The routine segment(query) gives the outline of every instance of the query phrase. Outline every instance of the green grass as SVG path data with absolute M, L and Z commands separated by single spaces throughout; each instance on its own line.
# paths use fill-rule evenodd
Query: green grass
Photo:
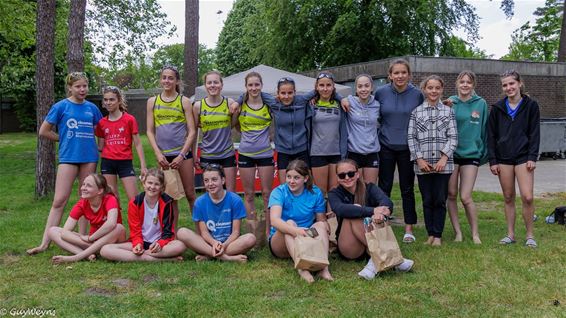
M 53 308 L 60 317 L 240 316 L 314 316 L 475 317 L 564 317 L 566 302 L 566 230 L 563 226 L 545 224 L 542 218 L 534 224 L 539 246 L 538 250 L 522 247 L 522 240 L 511 246 L 500 246 L 496 243 L 505 233 L 502 197 L 498 194 L 475 192 L 474 197 L 480 211 L 479 222 L 483 245 L 477 246 L 471 243 L 468 226 L 462 209 L 460 216 L 466 239 L 463 243 L 452 243 L 453 232 L 447 219 L 444 244 L 440 249 L 422 245 L 426 232 L 422 226 L 416 229 L 417 243 L 401 246 L 404 256 L 416 260 L 414 271 L 406 274 L 386 273 L 369 282 L 359 279 L 356 274 L 366 263 L 344 261 L 332 254 L 330 267 L 336 282 L 318 282 L 309 286 L 301 281 L 288 260 L 273 259 L 266 247 L 250 253 L 250 262 L 244 265 L 216 262 L 196 263 L 191 252 L 185 253 L 185 262 L 175 263 L 141 264 L 112 263 L 101 260 L 94 263 L 81 262 L 65 266 L 52 266 L 50 257 L 63 252 L 53 245 L 44 253 L 31 257 L 25 255 L 25 249 L 37 245 L 40 241 L 52 198 L 34 200 L 34 180 L 35 136 L 30 134 L 2 134 L 0 140 L 0 309 Z M 559 193 L 536 199 L 536 213 L 545 217 L 555 206 L 565 204 L 566 193 Z M 192 226 L 184 200 L 179 226 Z M 146 139 L 144 144 L 150 165 L 155 162 Z M 518 239 L 524 238 L 524 226 L 517 220 Z M 393 201 L 400 207 L 399 189 L 394 186 Z M 393 228 L 399 238 L 402 234 L 403 228 L 397 226 Z M 417 204 L 421 220 L 420 197 L 417 193 Z M 75 202 L 78 195 L 74 192 L 69 202 Z M 396 208 L 395 214 L 401 218 L 401 208 Z M 562 305 L 552 305 L 557 299 Z M 122 194 L 122 205 L 126 203 Z

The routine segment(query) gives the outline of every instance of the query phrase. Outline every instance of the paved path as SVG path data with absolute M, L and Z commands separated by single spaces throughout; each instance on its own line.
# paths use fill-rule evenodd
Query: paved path
M 545 193 L 566 192 L 566 160 L 562 159 L 555 160 L 549 159 L 545 159 L 537 162 L 537 166 L 535 172 L 535 178 L 534 195 L 538 197 Z M 475 186 L 475 190 L 501 193 L 501 189 L 498 178 L 491 173 L 488 164 L 487 164 L 480 167 L 479 172 Z M 516 187 L 517 195 L 519 195 L 519 190 L 517 184 Z

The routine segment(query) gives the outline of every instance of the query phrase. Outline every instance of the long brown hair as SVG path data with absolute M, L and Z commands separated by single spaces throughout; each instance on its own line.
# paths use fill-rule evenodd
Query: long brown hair
M 302 160 L 298 159 L 295 159 L 289 163 L 286 169 L 286 172 L 293 170 L 300 174 L 302 176 L 307 178 L 307 180 L 305 184 L 305 188 L 310 191 L 313 192 L 313 178 L 307 164 Z
M 263 85 L 262 77 L 261 76 L 258 72 L 253 71 L 249 73 L 245 76 L 246 93 L 245 91 L 243 101 L 246 102 L 248 101 L 249 97 L 249 95 L 247 91 L 247 84 L 249 79 L 253 77 L 257 77 L 262 85 Z
M 318 102 L 320 98 L 320 95 L 317 90 L 317 86 L 320 79 L 325 78 L 330 79 L 334 85 L 334 86 L 330 99 L 331 103 L 335 98 L 336 93 L 336 89 L 335 85 L 336 85 L 334 76 L 331 72 L 327 71 L 321 71 L 317 76 L 315 83 L 315 96 L 314 98 L 315 102 Z
M 174 72 L 177 82 L 175 88 L 175 89 L 178 94 L 182 94 L 183 83 L 181 79 L 180 73 L 177 67 L 173 65 L 167 64 L 162 67 L 160 71 L 160 76 L 162 75 L 163 71 L 168 70 L 170 70 Z
M 411 75 L 411 68 L 409 63 L 407 60 L 400 58 L 393 60 L 390 64 L 388 70 L 388 74 L 391 75 L 392 71 L 394 66 L 398 64 L 403 65 L 407 68 L 408 74 Z
M 114 86 L 108 86 L 103 89 L 103 94 L 110 93 L 111 93 L 115 94 L 118 99 L 119 105 L 119 110 L 123 112 L 127 112 L 127 102 L 125 96 L 121 90 L 118 87 Z
M 88 177 L 89 176 L 93 178 L 96 185 L 98 189 L 103 189 L 102 197 L 103 196 L 107 194 L 112 193 L 113 193 L 112 189 L 108 184 L 106 179 L 100 174 L 96 173 L 92 173 L 87 176 Z
M 511 70 L 507 70 L 499 76 L 501 80 L 507 77 L 511 77 L 520 83 L 520 94 L 523 95 L 528 95 L 525 90 L 526 90 L 525 85 L 521 78 L 521 75 L 516 71 L 512 69 Z
M 366 204 L 366 186 L 361 175 L 357 179 L 355 187 L 356 186 L 354 194 L 354 203 L 363 206 L 367 205 Z M 354 160 L 350 159 L 341 159 L 336 165 L 336 174 L 338 170 L 338 167 L 345 164 L 349 164 L 355 168 L 356 172 L 358 172 L 359 168 L 357 163 Z

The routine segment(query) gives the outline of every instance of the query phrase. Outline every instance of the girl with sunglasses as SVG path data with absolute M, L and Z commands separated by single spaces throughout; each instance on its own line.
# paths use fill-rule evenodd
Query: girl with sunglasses
M 338 220 L 338 227 L 336 233 L 339 254 L 345 259 L 352 260 L 363 258 L 367 258 L 367 244 L 363 222 L 363 218 L 370 217 L 376 222 L 383 222 L 392 214 L 393 203 L 377 185 L 362 181 L 357 164 L 354 160 L 346 159 L 337 162 L 336 169 L 339 185 L 328 193 L 329 203 Z M 377 271 L 371 258 L 364 268 L 358 275 L 369 280 L 374 278 Z M 406 260 L 395 268 L 399 271 L 409 271 L 415 263 L 411 260 Z
M 178 232 L 178 238 L 190 249 L 197 253 L 196 260 L 201 261 L 214 258 L 224 261 L 247 262 L 246 253 L 256 244 L 256 237 L 251 233 L 240 235 L 241 220 L 246 217 L 246 211 L 240 197 L 236 194 L 224 189 L 226 179 L 222 167 L 216 164 L 209 164 L 204 167 L 203 180 L 206 192 L 196 200 L 193 221 L 197 224 L 199 231 L 196 233 L 188 228 L 181 228 Z
M 290 258 L 294 250 L 294 238 L 298 236 L 307 236 L 307 230 L 313 226 L 321 237 L 327 251 L 329 242 L 328 237 L 329 227 L 326 221 L 326 204 L 321 191 L 317 186 L 313 185 L 312 177 L 306 163 L 301 160 L 292 160 L 286 168 L 286 182 L 273 190 L 270 197 L 269 204 L 272 226 L 268 242 L 271 253 L 278 258 Z M 298 270 L 300 277 L 309 283 L 315 282 L 312 274 L 306 270 Z M 318 273 L 322 279 L 332 281 L 333 279 L 327 266 Z
M 113 189 L 115 195 L 118 199 L 117 177 L 121 178 L 129 202 L 138 192 L 135 174 L 132 162 L 133 157 L 132 152 L 132 143 L 135 147 L 140 161 L 142 179 L 147 171 L 142 144 L 138 134 L 138 125 L 135 117 L 127 113 L 127 105 L 125 97 L 119 88 L 112 86 L 103 89 L 103 103 L 109 114 L 100 121 L 96 128 L 96 135 L 99 139 L 99 148 L 101 152 L 101 172 L 108 182 L 109 186 Z
M 79 184 L 83 184 L 85 178 L 90 174 L 95 172 L 98 159 L 98 152 L 95 135 L 95 129 L 102 117 L 101 113 L 97 106 L 85 99 L 88 93 L 88 79 L 85 73 L 79 72 L 72 72 L 66 78 L 66 87 L 68 94 L 68 98 L 61 100 L 52 106 L 40 127 L 38 133 L 41 138 L 45 138 L 54 142 L 59 142 L 58 153 L 59 162 L 55 184 L 55 193 L 40 245 L 26 251 L 31 255 L 46 251 L 51 241 L 48 235 L 49 229 L 54 226 L 58 226 L 72 190 L 74 180 L 78 178 Z M 86 234 L 87 229 L 87 220 L 82 217 L 79 221 L 79 233 Z M 52 129 L 56 127 L 56 132 Z
M 195 200 L 193 155 L 191 151 L 196 139 L 196 128 L 191 112 L 191 101 L 182 95 L 182 83 L 179 72 L 175 66 L 167 65 L 161 69 L 160 76 L 161 93 L 147 100 L 147 136 L 159 165 L 163 169 L 174 169 L 178 170 L 189 205 L 192 212 Z M 174 206 L 174 225 L 176 226 L 179 213 L 176 200 Z

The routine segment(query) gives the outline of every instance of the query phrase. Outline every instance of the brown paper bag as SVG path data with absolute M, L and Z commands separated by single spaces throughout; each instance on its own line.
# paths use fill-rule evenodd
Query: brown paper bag
M 297 236 L 294 241 L 294 252 L 292 256 L 295 268 L 304 270 L 315 271 L 321 270 L 329 265 L 328 256 L 328 251 L 325 247 L 321 237 L 319 236 L 315 238 L 301 236 Z
M 163 171 L 165 179 L 165 193 L 167 194 L 175 200 L 178 200 L 186 196 L 185 195 L 184 188 L 182 182 L 179 172 L 175 169 L 168 169 Z
M 338 225 L 337 216 L 333 216 L 326 219 L 328 223 L 330 228 L 329 241 L 329 252 L 332 253 L 336 250 L 338 245 L 336 235 L 336 233 Z
M 391 226 L 388 223 L 384 222 L 380 224 L 373 224 L 373 229 L 369 231 L 366 231 L 365 235 L 367 242 L 368 250 L 372 260 L 378 272 L 386 270 L 402 263 L 404 260 Z

